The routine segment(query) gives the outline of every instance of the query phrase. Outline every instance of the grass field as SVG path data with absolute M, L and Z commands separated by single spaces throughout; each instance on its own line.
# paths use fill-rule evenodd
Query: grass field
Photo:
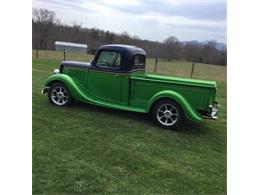
M 41 54 L 43 59 L 33 59 L 33 162 L 33 194 L 91 194 L 95 193 L 128 194 L 226 194 L 226 68 L 217 66 L 199 65 L 195 73 L 195 78 L 206 78 L 218 80 L 218 86 L 217 99 L 222 106 L 217 121 L 206 120 L 201 123 L 188 123 L 176 130 L 165 130 L 155 126 L 148 115 L 114 110 L 83 104 L 78 102 L 69 107 L 58 107 L 50 105 L 46 95 L 41 95 L 40 91 L 44 81 L 59 64 L 62 57 L 61 53 L 49 51 Z M 187 76 L 184 71 L 188 72 L 190 63 L 184 62 L 166 62 L 158 65 L 158 72 L 173 75 L 182 75 Z M 66 59 L 89 60 L 93 56 L 72 55 Z M 147 70 L 153 71 L 154 60 L 149 59 Z

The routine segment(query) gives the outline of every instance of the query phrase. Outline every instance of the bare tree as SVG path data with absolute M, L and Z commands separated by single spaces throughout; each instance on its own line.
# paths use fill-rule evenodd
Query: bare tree
M 216 42 L 214 41 L 209 41 L 208 43 L 203 46 L 202 51 L 202 55 L 205 63 L 210 64 L 214 64 L 214 63 L 216 60 L 216 54 L 218 51 L 216 47 Z
M 183 46 L 183 58 L 188 61 L 197 62 L 202 62 L 203 58 L 201 51 L 202 50 L 202 46 L 200 44 L 192 42 L 188 43 Z
M 167 59 L 170 60 L 174 59 L 178 59 L 180 58 L 181 48 L 180 43 L 176 37 L 172 36 L 168 37 L 164 42 L 164 45 L 166 50 L 165 51 L 167 55 Z
M 36 23 L 47 24 L 51 24 L 49 23 L 53 24 L 56 23 L 57 20 L 56 15 L 54 11 L 50 11 L 46 9 L 33 9 L 33 21 Z
M 37 42 L 35 44 L 41 49 L 47 49 L 48 41 L 50 41 L 52 40 L 51 36 L 53 33 L 51 32 L 53 29 L 54 24 L 58 21 L 56 17 L 56 16 L 55 12 L 47 10 L 48 9 L 33 9 L 33 23 L 35 28 L 33 32 L 37 31 L 36 35 L 35 33 L 33 33 L 34 37 L 32 38 L 34 38 L 33 42 Z

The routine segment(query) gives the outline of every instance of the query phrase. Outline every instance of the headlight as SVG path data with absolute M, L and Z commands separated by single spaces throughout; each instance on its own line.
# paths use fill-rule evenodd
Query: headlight
M 53 74 L 58 74 L 59 73 L 59 69 L 55 69 L 53 72 L 55 73 Z

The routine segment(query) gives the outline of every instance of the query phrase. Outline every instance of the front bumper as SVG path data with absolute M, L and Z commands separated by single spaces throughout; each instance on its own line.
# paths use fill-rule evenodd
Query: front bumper
M 48 92 L 48 91 L 50 87 L 48 86 L 47 86 L 43 87 L 43 89 L 41 90 L 41 94 L 43 94 L 47 92 Z
M 216 102 L 213 103 L 215 104 L 210 105 L 209 108 L 210 111 L 207 113 L 208 114 L 202 117 L 204 118 L 216 120 L 218 117 L 218 113 L 220 105 Z

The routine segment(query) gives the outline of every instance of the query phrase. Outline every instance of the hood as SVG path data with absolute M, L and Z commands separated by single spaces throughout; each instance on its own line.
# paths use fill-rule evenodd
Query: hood
M 184 78 L 178 77 L 166 76 L 164 75 L 154 74 L 147 73 L 143 75 L 143 79 L 156 80 L 162 82 L 167 82 L 179 84 L 183 84 L 196 86 L 205 87 L 216 88 L 217 86 L 217 85 L 216 81 L 202 80 L 196 79 Z
M 60 66 L 60 68 L 62 71 L 65 66 L 67 67 L 78 68 L 87 68 L 91 67 L 91 64 L 87 62 L 73 61 L 63 61 Z

